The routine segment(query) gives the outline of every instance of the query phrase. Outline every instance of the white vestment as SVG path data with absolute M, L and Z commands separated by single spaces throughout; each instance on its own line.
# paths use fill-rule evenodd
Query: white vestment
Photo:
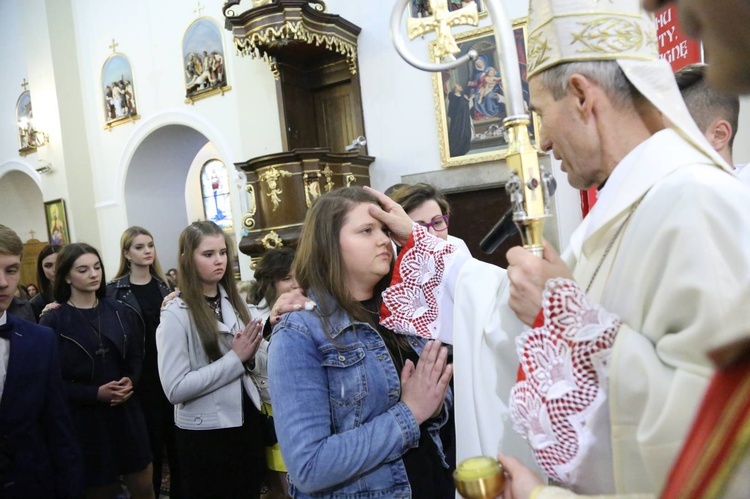
M 587 434 L 566 485 L 582 493 L 659 493 L 713 371 L 704 352 L 737 338 L 750 335 L 747 318 L 750 307 L 750 210 L 745 209 L 750 190 L 671 130 L 663 130 L 640 145 L 615 168 L 627 172 L 608 187 L 606 203 L 598 204 L 571 237 L 571 246 L 563 256 L 582 290 L 591 285 L 588 298 L 622 321 L 606 360 L 610 370 L 603 373 L 600 390 L 607 403 L 582 415 L 576 422 Z M 409 271 L 443 273 L 441 289 L 431 291 L 433 298 L 400 289 L 398 284 L 384 293 L 384 304 L 396 303 L 388 294 L 407 295 L 414 303 L 412 315 L 428 316 L 431 305 L 438 303 L 438 325 L 429 331 L 454 340 L 457 450 L 458 461 L 470 455 L 491 454 L 497 449 L 519 456 L 506 421 L 509 391 L 515 380 L 519 356 L 512 351 L 513 342 L 523 328 L 507 306 L 508 285 L 502 270 L 454 255 L 447 254 L 443 271 L 438 264 L 414 265 L 405 254 L 400 261 L 400 276 L 407 282 Z M 617 234 L 633 208 L 639 202 L 626 226 Z M 430 275 L 421 279 L 428 285 L 436 280 Z

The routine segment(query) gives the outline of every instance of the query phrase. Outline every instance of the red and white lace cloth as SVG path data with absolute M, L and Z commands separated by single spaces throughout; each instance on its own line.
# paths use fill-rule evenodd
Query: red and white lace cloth
M 589 300 L 585 293 L 573 280 L 553 279 L 547 283 L 543 296 L 542 310 L 535 326 L 543 320 L 543 324 L 526 331 L 515 340 L 520 363 L 517 383 L 511 392 L 509 406 L 515 430 L 529 442 L 534 452 L 537 463 L 552 478 L 563 483 L 569 483 L 569 477 L 591 446 L 595 444 L 590 424 L 594 414 L 606 401 L 607 383 L 612 346 L 621 323 L 620 319 Z
M 439 331 L 439 307 L 441 296 L 444 290 L 443 279 L 453 261 L 456 251 L 456 247 L 437 237 L 431 235 L 420 225 L 414 223 L 412 234 L 398 256 L 390 286 L 383 292 L 380 319 L 382 325 L 396 332 L 416 335 L 428 338 L 437 338 Z

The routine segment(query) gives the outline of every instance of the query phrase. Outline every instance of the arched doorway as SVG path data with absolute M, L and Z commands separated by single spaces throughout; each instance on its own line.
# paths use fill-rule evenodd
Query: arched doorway
M 43 196 L 39 183 L 38 174 L 27 164 L 15 161 L 11 161 L 0 165 L 0 211 L 2 215 L 0 222 L 16 231 L 23 241 L 30 239 L 33 230 L 35 240 L 46 241 L 47 237 L 43 200 Z
M 143 226 L 153 233 L 156 240 L 161 262 L 167 268 L 177 266 L 177 245 L 179 234 L 189 222 L 186 201 L 186 183 L 189 171 L 198 152 L 209 142 L 207 137 L 193 128 L 182 125 L 167 125 L 153 131 L 138 146 L 133 155 L 128 168 L 125 183 L 125 202 L 128 224 Z
M 124 199 L 128 225 L 141 225 L 153 233 L 158 248 L 160 260 L 165 271 L 171 267 L 177 267 L 178 237 L 183 228 L 193 221 L 204 218 L 200 178 L 201 167 L 209 160 L 217 160 L 229 165 L 233 164 L 221 155 L 219 148 L 203 133 L 185 124 L 168 124 L 155 129 L 141 140 L 133 153 L 126 172 L 124 183 Z M 241 218 L 242 202 L 233 202 L 232 218 Z M 233 194 L 239 190 L 234 180 L 231 187 Z

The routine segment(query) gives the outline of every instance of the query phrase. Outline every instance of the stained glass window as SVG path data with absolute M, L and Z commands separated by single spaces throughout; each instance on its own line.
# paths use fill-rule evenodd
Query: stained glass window
M 233 231 L 233 226 L 230 193 L 229 188 L 229 175 L 226 167 L 220 160 L 210 160 L 203 167 L 201 173 L 201 185 L 205 218 L 214 222 L 227 231 Z

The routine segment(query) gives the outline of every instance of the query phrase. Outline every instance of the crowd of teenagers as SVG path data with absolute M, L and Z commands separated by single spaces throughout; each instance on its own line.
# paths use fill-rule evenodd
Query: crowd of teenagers
M 119 267 L 109 282 L 98 250 L 85 243 L 45 246 L 38 259 L 39 294 L 21 306 L 29 328 L 54 330 L 60 387 L 67 436 L 72 437 L 67 466 L 47 476 L 59 496 L 109 498 L 127 494 L 135 498 L 158 497 L 162 490 L 163 470 L 169 469 L 169 497 L 309 497 L 364 494 L 377 491 L 385 497 L 454 497 L 452 473 L 455 461 L 450 352 L 445 345 L 388 329 L 379 324 L 381 293 L 390 281 L 396 249 L 385 226 L 368 213 L 369 205 L 381 206 L 375 196 L 360 188 L 342 188 L 321 197 L 308 212 L 297 247 L 270 250 L 258 261 L 252 282 L 236 282 L 231 266 L 235 251 L 230 238 L 212 221 L 198 221 L 184 229 L 179 238 L 176 277 L 163 274 L 152 233 L 134 225 L 121 235 Z M 439 237 L 447 237 L 449 206 L 440 192 L 426 184 L 398 189 L 412 217 Z M 0 254 L 15 254 L 15 233 L 3 227 Z M 303 295 L 316 306 L 285 306 Z M 14 485 L 20 492 L 26 486 L 20 478 Z M 79 465 L 80 474 L 69 471 Z

